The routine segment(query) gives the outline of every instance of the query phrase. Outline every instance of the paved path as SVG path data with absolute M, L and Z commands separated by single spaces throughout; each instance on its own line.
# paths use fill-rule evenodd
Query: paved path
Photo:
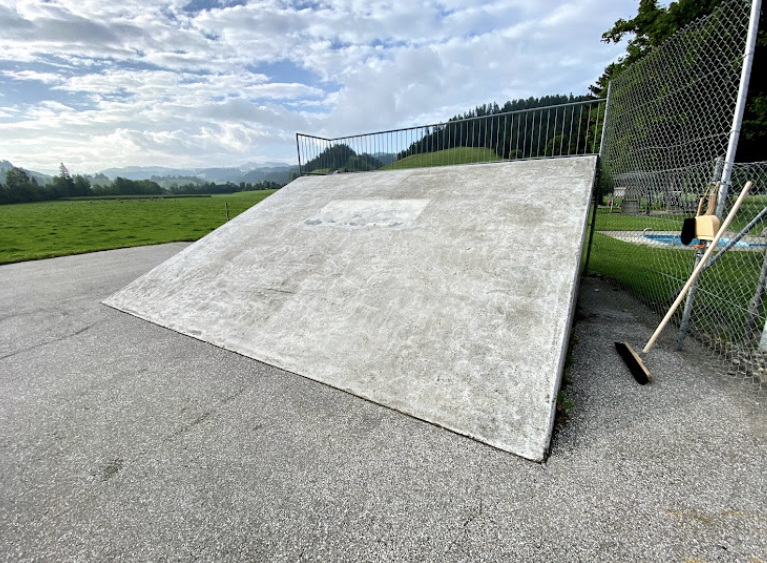
M 0 561 L 585 561 L 767 561 L 767 406 L 747 384 L 720 379 L 696 350 L 679 354 L 663 339 L 648 362 L 657 380 L 649 387 L 637 387 L 612 349 L 616 337 L 640 344 L 651 334 L 653 318 L 626 295 L 595 279 L 582 280 L 570 394 L 577 405 L 569 422 L 557 428 L 547 463 L 532 463 L 317 383 L 264 365 L 107 308 L 100 301 L 185 246 L 176 244 L 91 254 L 0 267 L 0 509 Z

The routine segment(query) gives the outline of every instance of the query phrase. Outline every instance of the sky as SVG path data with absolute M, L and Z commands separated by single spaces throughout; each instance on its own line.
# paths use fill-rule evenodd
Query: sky
M 296 163 L 295 132 L 331 137 L 440 122 L 484 103 L 555 94 L 583 94 L 626 46 L 601 43 L 601 35 L 619 18 L 629 19 L 636 14 L 638 0 L 438 0 L 0 0 L 0 159 L 28 169 L 56 174 L 62 161 L 72 173 L 90 173 L 119 166 L 225 167 L 265 161 Z

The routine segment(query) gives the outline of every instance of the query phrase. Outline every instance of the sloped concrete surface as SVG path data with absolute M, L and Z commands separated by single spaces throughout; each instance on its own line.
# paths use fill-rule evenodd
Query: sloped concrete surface
M 659 320 L 622 292 L 596 279 L 582 279 L 575 323 L 574 363 L 566 393 L 576 403 L 567 422 L 556 427 L 548 460 L 538 465 L 361 399 L 104 307 L 100 301 L 184 248 L 181 244 L 131 249 L 0 266 L 0 432 L 0 563 L 116 562 L 359 562 L 363 561 L 486 562 L 767 562 L 767 402 L 745 383 L 716 376 L 704 352 L 689 339 L 686 352 L 676 353 L 674 332 L 665 333 L 647 360 L 656 381 L 640 388 L 615 353 L 613 341 L 646 342 Z
M 567 343 L 596 157 L 577 158 L 309 177 L 299 179 L 106 300 L 106 304 L 177 331 L 332 386 L 533 460 L 542 461 L 549 445 L 557 391 Z

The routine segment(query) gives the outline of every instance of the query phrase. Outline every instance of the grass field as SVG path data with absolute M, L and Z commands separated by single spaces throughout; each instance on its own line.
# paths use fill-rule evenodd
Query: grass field
M 0 264 L 127 247 L 182 241 L 195 241 L 226 222 L 226 204 L 231 219 L 270 195 L 274 190 L 264 190 L 206 197 L 184 198 L 60 201 L 0 206 Z
M 457 147 L 431 153 L 419 154 L 406 157 L 381 168 L 384 170 L 438 166 L 443 166 L 453 164 L 462 164 L 495 161 L 501 160 L 492 149 L 482 148 Z
M 119 248 L 182 241 L 195 241 L 226 222 L 225 204 L 229 207 L 230 217 L 234 217 L 270 195 L 273 191 L 252 191 L 211 197 L 91 199 L 0 206 L 0 264 Z M 597 223 L 589 270 L 615 280 L 639 294 L 660 310 L 665 309 L 693 270 L 695 257 L 694 250 L 656 248 L 619 240 L 597 231 L 641 231 L 648 228 L 657 231 L 679 231 L 685 215 L 623 215 L 601 207 L 597 214 Z M 703 277 L 696 305 L 696 315 L 706 309 L 715 310 L 715 323 L 705 327 L 707 331 L 718 334 L 729 331 L 726 326 L 742 326 L 748 302 L 757 286 L 764 252 L 730 252 Z M 426 155 L 416 155 L 394 163 L 386 168 L 401 168 L 491 159 L 491 155 L 477 152 L 485 149 L 457 148 Z M 766 196 L 748 197 L 730 231 L 737 231 L 767 205 Z M 761 224 L 752 231 L 757 235 L 765 225 Z

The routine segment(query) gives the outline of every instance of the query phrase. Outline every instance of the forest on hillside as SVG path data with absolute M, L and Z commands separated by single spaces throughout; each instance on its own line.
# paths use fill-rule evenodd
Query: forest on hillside
M 392 164 L 383 165 L 380 153 L 357 152 L 353 149 L 355 139 L 331 145 L 301 166 L 303 173 L 326 173 L 330 171 L 367 171 L 382 168 L 398 168 L 397 162 L 427 162 L 412 159 L 417 156 L 463 148 L 462 157 L 471 162 L 477 154 L 491 155 L 500 159 L 534 158 L 544 156 L 582 154 L 594 151 L 602 128 L 603 107 L 596 103 L 585 105 L 579 103 L 596 100 L 592 95 L 575 96 L 571 95 L 555 95 L 507 101 L 501 106 L 495 103 L 481 105 L 463 114 L 453 116 L 445 123 L 428 127 L 419 127 L 401 131 L 384 133 L 362 140 L 362 144 L 402 145 L 402 139 L 416 138 L 391 155 Z
M 192 181 L 164 189 L 156 180 L 134 180 L 118 177 L 111 181 L 101 174 L 94 180 L 82 175 L 71 175 L 63 163 L 59 167 L 60 172 L 47 183 L 42 185 L 31 175 L 19 168 L 12 168 L 6 171 L 5 176 L 0 182 L 0 205 L 55 200 L 65 198 L 103 196 L 133 196 L 142 195 L 151 196 L 191 194 L 226 194 L 245 191 L 280 189 L 283 185 L 272 181 L 250 182 L 241 182 L 237 184 L 230 182 L 223 183 Z

